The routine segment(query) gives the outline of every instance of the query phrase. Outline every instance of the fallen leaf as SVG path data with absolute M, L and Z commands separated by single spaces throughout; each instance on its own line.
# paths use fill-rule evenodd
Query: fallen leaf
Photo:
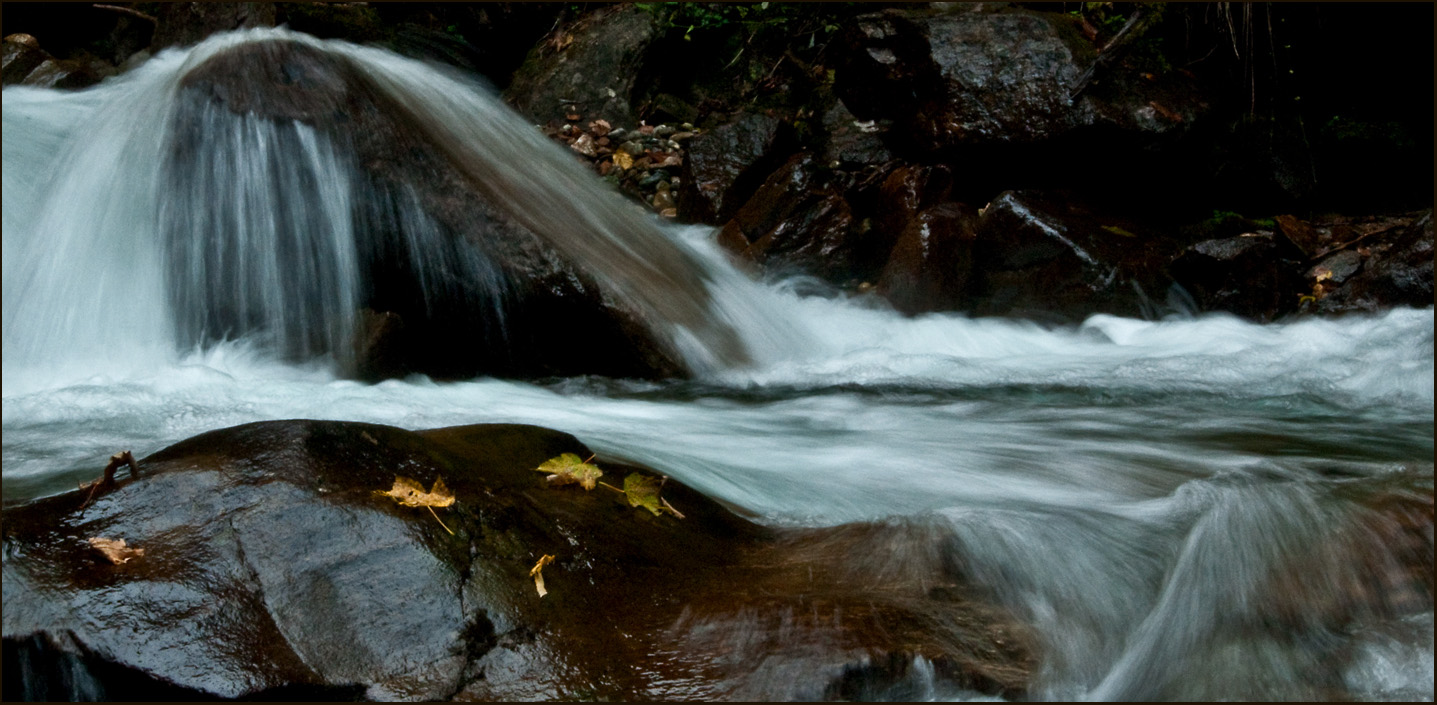
M 394 499 L 402 505 L 412 507 L 446 507 L 452 505 L 455 501 L 454 495 L 448 491 L 447 487 L 441 478 L 437 478 L 430 492 L 425 492 L 422 484 L 412 479 L 397 475 L 393 487 L 387 492 L 378 493 Z
M 613 162 L 619 169 L 624 170 L 631 168 L 633 164 L 634 160 L 632 156 L 626 152 L 620 151 L 613 154 Z
M 684 518 L 681 514 L 660 497 L 659 493 L 662 485 L 667 478 L 662 478 L 645 475 L 638 473 L 632 473 L 625 478 L 623 490 L 631 507 L 641 507 L 648 510 L 656 516 L 665 511 L 669 511 L 677 517 Z
M 546 565 L 554 561 L 555 556 L 545 553 L 531 569 L 530 576 L 534 578 L 535 583 L 538 594 L 541 598 L 547 594 L 542 575 L 542 568 Z
M 92 537 L 87 540 L 90 545 L 99 551 L 114 564 L 123 564 L 134 558 L 144 555 L 144 548 L 128 547 L 124 539 L 117 540 L 98 537 Z
M 598 480 L 603 474 L 602 470 L 586 461 L 580 459 L 575 453 L 564 453 L 541 464 L 535 470 L 539 472 L 548 473 L 547 481 L 552 485 L 562 485 L 578 483 L 586 490 L 594 489 Z
M 390 497 L 405 507 L 426 507 L 443 528 L 453 536 L 454 532 L 446 526 L 434 511 L 434 507 L 448 507 L 456 501 L 454 495 L 449 491 L 441 478 L 437 478 L 430 492 L 425 492 L 422 484 L 412 479 L 397 475 L 393 487 L 387 492 L 375 492 L 380 495 Z

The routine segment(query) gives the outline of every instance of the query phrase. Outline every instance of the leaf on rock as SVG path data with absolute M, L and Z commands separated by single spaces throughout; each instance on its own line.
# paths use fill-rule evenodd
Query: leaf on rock
M 662 478 L 645 475 L 638 473 L 632 473 L 625 478 L 623 490 L 631 507 L 642 507 L 657 516 L 666 510 L 679 518 L 685 517 L 660 497 L 660 488 L 667 478 Z
M 593 490 L 596 486 L 598 480 L 603 474 L 601 469 L 581 459 L 575 453 L 565 453 L 541 464 L 534 470 L 548 474 L 547 481 L 552 485 L 562 485 L 578 483 L 586 490 Z
M 632 156 L 625 152 L 619 151 L 613 154 L 612 160 L 615 166 L 622 170 L 626 170 L 632 167 L 634 160 Z
M 442 522 L 434 510 L 435 507 L 447 507 L 455 503 L 455 497 L 448 489 L 441 478 L 437 478 L 430 492 L 425 492 L 422 484 L 412 479 L 397 475 L 393 487 L 387 492 L 375 492 L 380 495 L 390 497 L 402 505 L 412 507 L 426 507 L 440 525 L 453 536 L 453 531 Z
M 544 554 L 531 569 L 530 576 L 534 578 L 535 583 L 538 594 L 541 598 L 547 594 L 542 575 L 542 568 L 546 565 L 554 561 L 555 556 L 550 554 Z
M 446 507 L 452 505 L 455 501 L 455 497 L 448 489 L 441 478 L 437 478 L 430 492 L 425 492 L 422 484 L 412 479 L 397 475 L 392 489 L 378 494 L 390 497 L 402 505 L 412 507 Z
M 92 537 L 87 540 L 90 545 L 99 551 L 114 564 L 123 564 L 134 558 L 144 555 L 144 548 L 127 546 L 124 539 L 117 540 L 98 537 Z

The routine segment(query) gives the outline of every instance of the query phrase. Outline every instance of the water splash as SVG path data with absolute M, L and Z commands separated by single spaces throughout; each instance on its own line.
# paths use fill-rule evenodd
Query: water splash
M 503 358 L 510 306 L 520 285 L 503 263 L 534 237 L 597 282 L 606 301 L 618 302 L 691 370 L 703 372 L 748 362 L 752 354 L 735 326 L 783 328 L 712 290 L 728 268 L 704 257 L 610 190 L 473 80 L 383 51 L 276 29 L 257 29 L 214 36 L 192 49 L 167 51 L 122 79 L 72 94 L 18 88 L 5 91 L 4 352 L 12 363 L 122 371 L 199 346 L 249 337 L 289 360 L 328 356 L 347 369 L 365 308 L 421 302 L 414 315 L 453 330 L 470 329 L 475 354 Z M 484 198 L 480 224 L 443 201 L 467 190 Z M 443 193 L 420 196 L 407 178 L 429 178 Z M 392 270 L 402 265 L 411 284 L 393 284 Z M 525 253 L 534 266 L 555 267 L 541 254 Z

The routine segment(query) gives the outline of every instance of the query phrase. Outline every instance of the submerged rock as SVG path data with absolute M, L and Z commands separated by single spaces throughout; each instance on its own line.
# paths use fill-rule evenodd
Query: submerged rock
M 560 453 L 592 454 L 570 435 L 530 426 L 485 425 L 412 432 L 373 424 L 275 420 L 197 435 L 138 462 L 139 473 L 84 506 L 86 492 L 76 491 L 4 511 L 5 697 L 180 697 L 418 700 L 471 699 L 806 699 L 885 690 L 906 677 L 906 666 L 920 659 L 957 687 L 1011 697 L 1022 693 L 1032 666 L 1029 634 L 964 583 L 949 530 L 914 520 L 799 530 L 763 529 L 673 480 L 662 485 L 662 497 L 685 516 L 651 515 L 607 488 L 549 487 L 536 466 Z M 435 516 L 381 496 L 399 474 L 430 487 L 441 478 L 456 499 Z M 92 537 L 122 540 L 142 553 L 117 563 L 91 545 Z M 622 486 L 624 474 L 644 471 L 600 460 L 605 482 Z M 530 569 L 546 554 L 555 558 L 541 571 L 548 595 L 539 595 Z

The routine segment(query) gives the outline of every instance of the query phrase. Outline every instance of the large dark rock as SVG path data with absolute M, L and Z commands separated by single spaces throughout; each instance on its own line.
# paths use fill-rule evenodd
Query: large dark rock
M 780 274 L 809 274 L 840 284 L 864 276 L 874 259 L 866 250 L 864 235 L 841 191 L 819 176 L 813 154 L 803 153 L 793 157 L 771 175 L 725 227 L 725 242 L 730 248 L 769 271 Z
M 1076 322 L 1096 312 L 1135 317 L 1155 315 L 1151 295 L 1167 291 L 1170 282 L 1163 269 L 1178 248 L 1166 233 L 1055 194 L 1006 191 L 985 207 L 973 247 L 972 314 L 1030 317 L 1040 320 Z
M 1295 311 L 1305 288 L 1300 273 L 1300 253 L 1287 242 L 1268 231 L 1258 231 L 1237 236 L 1200 242 L 1185 249 L 1172 263 L 1170 269 L 1175 280 L 1189 291 L 1203 310 L 1229 312 L 1255 320 L 1266 322 Z
M 652 15 L 633 5 L 619 5 L 590 13 L 572 26 L 563 28 L 549 41 L 539 43 L 515 74 L 505 96 L 520 112 L 541 123 L 576 112 L 586 120 L 605 119 L 616 125 L 633 126 L 639 121 L 633 104 L 636 79 L 646 51 L 655 38 Z
M 216 33 L 246 28 L 274 26 L 276 22 L 276 6 L 271 3 L 248 3 L 175 2 L 160 4 L 151 46 L 154 51 L 174 46 L 187 46 L 198 43 L 210 35 Z
M 115 73 L 116 68 L 94 57 L 63 59 L 56 58 L 41 48 L 37 39 L 31 35 L 18 33 L 6 36 L 3 42 L 3 53 L 0 57 L 0 63 L 3 67 L 3 85 L 19 84 L 42 88 L 74 89 L 88 87 Z
M 686 221 L 720 224 L 732 217 L 778 165 L 788 156 L 785 131 L 779 118 L 749 113 L 691 139 L 688 144 L 682 172 L 682 183 L 677 204 L 679 217 Z
M 975 209 L 960 203 L 951 202 L 937 205 L 916 215 L 902 232 L 877 283 L 878 291 L 898 310 L 907 314 L 962 309 L 970 303 L 973 269 L 973 246 L 977 236 L 979 218 Z
M 1092 119 L 1090 107 L 1075 109 L 1068 96 L 1083 69 L 1083 58 L 1075 57 L 1073 47 L 1060 35 L 1066 28 L 1043 14 L 1026 12 L 961 12 L 937 13 L 914 10 L 891 10 L 858 18 L 845 36 L 845 60 L 837 89 L 850 109 L 862 119 L 887 118 L 902 125 L 917 148 L 927 150 L 967 145 L 1032 142 L 1050 139 Z
M 3 73 L 0 73 L 0 84 L 9 85 L 21 83 L 31 72 L 52 57 L 40 47 L 39 43 L 32 35 L 16 33 L 6 36 L 0 46 L 0 64 L 3 68 Z
M 706 295 L 702 282 L 683 274 L 694 266 L 648 222 L 640 222 L 592 185 L 593 195 L 568 190 L 562 185 L 586 175 L 545 171 L 535 177 L 562 202 L 531 203 L 529 181 L 513 180 L 513 169 L 539 170 L 548 155 L 505 167 L 490 163 L 469 144 L 452 144 L 446 127 L 407 105 L 342 56 L 288 40 L 242 44 L 194 68 L 184 77 L 169 170 L 178 218 L 167 222 L 169 249 L 187 273 L 225 259 L 224 249 L 244 240 L 222 229 L 243 220 L 232 201 L 198 187 L 226 159 L 249 159 L 250 155 L 217 153 L 240 120 L 266 120 L 293 151 L 304 149 L 302 130 L 314 130 L 351 157 L 359 180 L 353 204 L 361 277 L 358 307 L 397 317 L 405 332 L 377 346 L 365 330 L 331 336 L 313 321 L 335 321 L 335 313 L 319 305 L 341 287 L 309 273 L 280 280 L 286 298 L 314 310 L 272 312 L 290 355 L 333 354 L 343 360 L 357 335 L 362 354 L 348 366 L 366 378 L 404 369 L 442 377 L 598 374 L 643 377 L 682 375 L 687 368 L 654 325 L 663 317 L 697 331 L 705 331 Z M 274 292 L 248 281 L 216 286 L 241 274 L 221 266 L 178 295 L 182 331 L 199 343 L 206 334 L 252 330 L 267 323 L 240 315 L 262 311 Z M 322 253 L 335 245 L 319 237 L 324 225 L 302 202 L 323 203 L 322 184 L 299 175 L 292 184 L 297 213 L 279 221 L 300 247 Z M 593 228 L 640 230 L 627 236 L 649 236 L 642 261 L 605 248 Z M 719 333 L 729 344 L 708 340 L 720 359 L 742 359 L 735 339 Z M 583 346 L 554 344 L 555 337 L 586 341 Z M 196 220 L 185 215 L 212 210 L 220 213 Z M 364 359 L 365 350 L 383 355 L 384 361 Z M 649 309 L 636 308 L 635 301 L 649 301 Z
M 1349 226 L 1333 225 L 1322 230 L 1337 231 L 1335 238 L 1344 248 L 1327 256 L 1307 272 L 1315 283 L 1314 290 L 1320 296 L 1310 307 L 1320 312 L 1378 311 L 1395 306 L 1427 307 L 1433 305 L 1433 233 L 1432 210 L 1404 218 L 1384 219 Z
M 649 514 L 610 490 L 547 486 L 536 465 L 561 453 L 591 454 L 572 436 L 530 426 L 472 426 L 413 432 L 372 424 L 275 420 L 204 433 L 141 460 L 137 477 L 122 478 L 88 504 L 82 490 L 5 510 L 3 526 L 5 698 L 110 699 L 131 697 L 428 700 L 461 699 L 805 699 L 884 690 L 920 655 L 957 686 L 1011 697 L 1021 695 L 1032 665 L 1029 635 L 965 585 L 951 536 L 937 524 L 903 521 L 806 530 L 769 530 L 751 524 L 678 482 L 666 482 L 661 495 L 686 517 Z M 429 486 L 441 477 L 457 500 L 435 516 L 376 494 L 390 488 L 398 474 Z M 144 553 L 116 564 L 91 545 L 90 538 L 120 539 Z M 556 557 L 542 572 L 548 595 L 540 597 L 529 571 L 544 554 Z M 633 468 L 600 460 L 605 480 L 620 485 Z M 892 563 L 891 552 L 925 559 Z

